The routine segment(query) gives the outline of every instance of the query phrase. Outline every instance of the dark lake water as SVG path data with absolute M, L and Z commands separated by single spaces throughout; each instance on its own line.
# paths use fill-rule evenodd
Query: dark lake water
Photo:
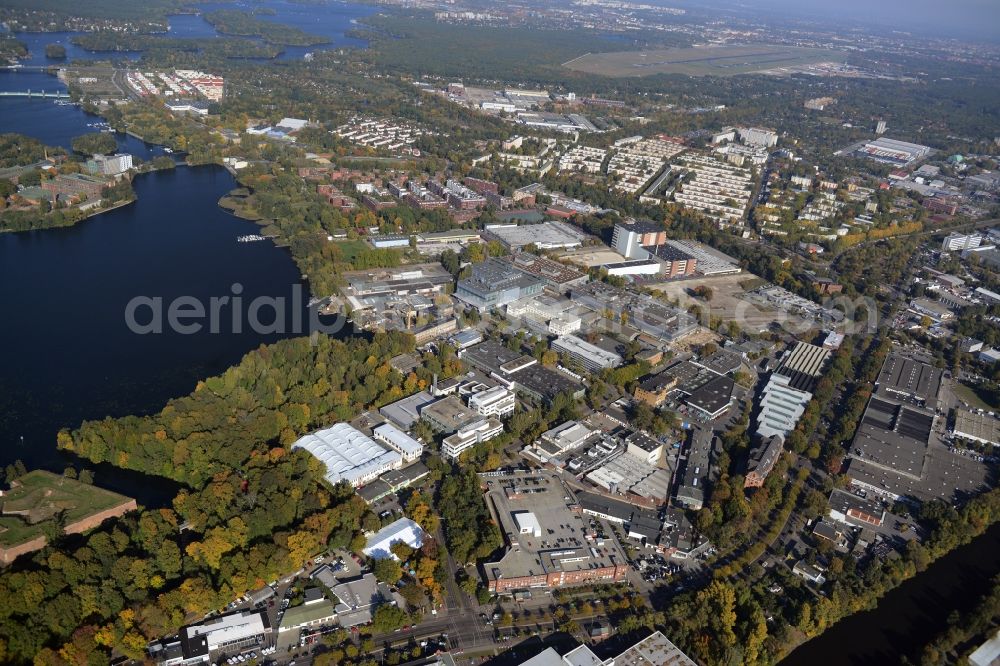
M 938 560 L 927 569 L 884 596 L 875 609 L 851 616 L 835 625 L 817 638 L 802 645 L 781 662 L 782 666 L 816 666 L 820 664 L 835 666 L 880 666 L 900 663 L 902 657 L 907 656 L 911 663 L 920 663 L 920 654 L 924 645 L 946 627 L 947 618 L 952 611 L 968 612 L 988 589 L 991 578 L 1000 570 L 1000 524 L 994 524 L 984 535 Z
M 55 435 L 61 427 L 76 427 L 81 420 L 158 411 L 169 398 L 189 393 L 199 379 L 219 373 L 239 361 L 243 354 L 263 343 L 274 341 L 292 332 L 260 334 L 244 324 L 240 333 L 231 325 L 232 308 L 220 310 L 218 335 L 206 330 L 192 336 L 170 331 L 165 322 L 169 305 L 179 297 L 194 297 L 208 309 L 211 297 L 231 296 L 241 288 L 243 322 L 248 322 L 247 307 L 256 296 L 283 298 L 287 324 L 295 312 L 305 317 L 308 294 L 288 253 L 268 241 L 239 243 L 236 237 L 258 231 L 257 225 L 231 216 L 216 205 L 218 198 L 234 187 L 234 179 L 221 167 L 205 166 L 141 175 L 134 182 L 139 201 L 68 228 L 0 235 L 0 311 L 4 312 L 0 335 L 4 359 L 0 366 L 0 465 L 21 458 L 28 466 L 60 470 L 67 463 L 55 449 Z M 137 296 L 161 298 L 166 331 L 162 334 L 135 334 L 126 323 L 125 314 L 129 302 Z M 129 489 L 128 474 L 117 478 L 97 478 L 102 485 Z M 136 321 L 151 322 L 152 306 L 138 309 Z M 270 306 L 262 308 L 259 319 L 266 324 L 274 320 Z

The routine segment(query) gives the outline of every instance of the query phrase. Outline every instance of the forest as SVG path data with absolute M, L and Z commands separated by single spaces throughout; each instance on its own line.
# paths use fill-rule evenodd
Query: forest
M 90 460 L 174 479 L 183 485 L 170 507 L 146 508 L 85 535 L 68 536 L 30 557 L 21 559 L 0 580 L 0 661 L 7 663 L 105 663 L 112 648 L 139 659 L 149 639 L 175 631 L 179 626 L 295 568 L 326 547 L 357 547 L 361 526 L 377 527 L 378 521 L 349 487 L 330 488 L 322 481 L 323 465 L 305 453 L 291 451 L 288 446 L 307 429 L 352 418 L 361 410 L 403 397 L 404 386 L 415 390 L 430 379 L 404 378 L 387 364 L 390 357 L 413 349 L 412 336 L 382 333 L 370 339 L 295 338 L 257 349 L 222 375 L 202 381 L 191 395 L 171 401 L 158 414 L 90 422 L 59 435 L 59 446 Z M 431 591 L 438 559 L 429 551 L 413 561 L 426 573 L 421 584 Z M 429 361 L 426 371 L 448 374 L 457 370 Z
M 265 41 L 273 44 L 307 46 L 322 44 L 328 42 L 327 38 L 316 35 L 312 35 L 294 27 L 275 22 L 257 18 L 254 12 L 247 12 L 230 9 L 222 9 L 203 14 L 203 18 L 222 34 L 238 36 L 260 37 Z

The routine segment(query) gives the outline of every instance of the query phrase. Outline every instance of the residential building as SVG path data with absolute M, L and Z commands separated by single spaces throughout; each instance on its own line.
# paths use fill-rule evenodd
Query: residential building
M 802 578 L 819 586 L 824 585 L 826 581 L 823 570 L 817 566 L 809 564 L 803 560 L 799 560 L 793 567 L 792 573 Z
M 529 660 L 521 662 L 519 666 L 696 666 L 696 663 L 665 637 L 661 632 L 658 631 L 625 650 L 621 655 L 605 660 L 599 658 L 585 645 L 581 645 L 562 656 L 551 646 Z
M 117 153 L 113 155 L 94 155 L 92 159 L 88 160 L 86 164 L 86 168 L 92 175 L 115 176 L 125 173 L 133 167 L 133 155 L 122 153 Z
M 745 144 L 763 147 L 771 147 L 775 146 L 778 140 L 778 133 L 772 130 L 757 128 L 739 128 L 738 131 L 740 140 Z

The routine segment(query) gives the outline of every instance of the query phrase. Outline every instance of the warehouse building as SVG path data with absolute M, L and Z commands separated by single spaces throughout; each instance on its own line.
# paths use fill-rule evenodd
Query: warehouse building
M 363 553 L 367 556 L 374 559 L 382 559 L 386 558 L 399 559 L 390 551 L 393 544 L 402 543 L 414 549 L 420 548 L 423 542 L 424 531 L 417 523 L 408 518 L 401 518 L 368 537 Z
M 332 486 L 344 481 L 357 488 L 375 479 L 388 470 L 401 468 L 404 459 L 400 453 L 378 443 L 347 423 L 340 423 L 333 426 L 302 437 L 292 445 L 292 449 L 304 449 L 324 464 L 327 470 L 324 477 Z
M 533 245 L 540 250 L 565 249 L 580 247 L 587 238 L 586 234 L 567 223 L 556 221 L 547 221 L 542 223 L 521 225 L 511 224 L 492 224 L 485 227 L 483 237 L 488 240 L 498 240 L 506 248 L 511 251 L 519 250 L 528 245 Z
M 954 437 L 983 444 L 1000 445 L 1000 421 L 993 415 L 968 411 L 963 409 L 956 409 L 955 414 L 955 420 L 952 432 Z

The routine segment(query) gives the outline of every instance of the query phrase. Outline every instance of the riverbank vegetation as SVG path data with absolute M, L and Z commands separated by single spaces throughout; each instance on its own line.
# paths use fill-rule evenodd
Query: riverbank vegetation
M 774 664 L 800 643 L 816 636 L 848 615 L 875 607 L 881 597 L 955 548 L 968 543 L 1000 519 L 1000 488 L 971 499 L 962 509 L 955 509 L 941 502 L 930 502 L 920 511 L 919 519 L 928 536 L 922 543 L 911 540 L 900 557 L 855 559 L 849 555 L 834 555 L 826 572 L 827 581 L 820 596 L 780 563 L 768 569 L 752 565 L 733 580 L 716 580 L 704 588 L 676 596 L 663 605 L 668 633 L 673 641 L 705 664 Z M 783 590 L 779 596 L 768 590 L 777 583 Z M 768 615 L 774 620 L 762 622 Z

